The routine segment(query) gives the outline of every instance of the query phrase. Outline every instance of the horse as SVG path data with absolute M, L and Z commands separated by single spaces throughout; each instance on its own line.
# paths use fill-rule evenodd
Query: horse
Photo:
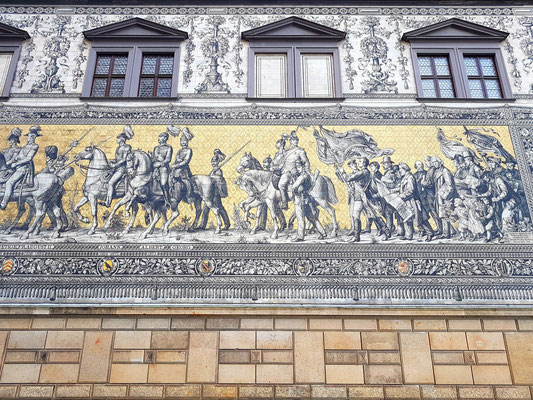
M 332 205 L 338 204 L 338 200 L 333 182 L 329 177 L 322 175 L 318 175 L 309 194 L 317 203 L 320 207 L 328 212 L 332 219 L 333 228 L 331 234 L 332 237 L 337 236 L 338 226 L 335 209 Z M 245 153 L 241 159 L 237 171 L 242 174 L 246 174 L 246 171 L 255 170 L 262 170 L 262 168 L 257 168 L 259 161 L 249 153 Z M 271 192 L 269 195 L 274 197 L 278 195 Z M 242 203 L 244 203 L 253 200 L 249 198 Z M 271 201 L 280 201 L 274 198 L 273 197 Z M 278 207 L 278 202 L 274 204 Z M 269 172 L 272 178 L 272 172 Z
M 30 213 L 28 217 L 31 218 L 34 210 L 34 214 L 33 219 L 25 233 L 21 237 L 22 240 L 28 239 L 31 234 L 36 234 L 39 229 L 46 214 L 48 208 L 51 210 L 58 222 L 50 238 L 58 238 L 63 227 L 63 221 L 61 217 L 61 210 L 55 200 L 62 186 L 63 182 L 57 175 L 50 173 L 40 173 L 34 176 L 32 187 L 20 187 L 22 182 L 17 185 L 8 202 L 17 202 L 18 206 L 18 212 L 17 216 L 11 225 L 6 229 L 9 233 L 13 227 L 24 213 L 26 210 L 24 204 L 27 203 L 30 205 Z M 8 168 L 5 161 L 5 157 L 0 153 L 0 171 L 4 181 L 7 181 L 7 176 Z M 0 191 L 0 197 L 4 195 L 4 187 Z
M 80 167 L 87 170 L 86 179 L 82 187 L 83 193 L 83 197 L 76 205 L 73 210 L 78 219 L 84 223 L 90 223 L 89 219 L 82 215 L 79 210 L 86 204 L 89 203 L 91 207 L 92 221 L 91 227 L 87 233 L 89 235 L 94 234 L 98 225 L 98 200 L 104 201 L 106 199 L 107 189 L 102 178 L 107 175 L 108 177 L 111 170 L 107 158 L 104 152 L 94 145 L 90 145 L 84 150 L 75 156 L 74 159 Z M 113 199 L 123 198 L 125 194 L 124 186 L 119 183 L 113 195 Z M 126 228 L 129 230 L 133 225 L 138 209 L 137 203 L 133 207 L 134 212 Z M 89 167 L 83 167 L 78 163 L 82 160 L 89 160 Z

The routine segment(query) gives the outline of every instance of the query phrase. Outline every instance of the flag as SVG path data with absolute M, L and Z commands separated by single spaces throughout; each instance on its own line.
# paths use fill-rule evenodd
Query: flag
M 500 141 L 495 137 L 488 134 L 482 133 L 482 131 L 492 133 L 499 136 L 494 130 L 490 129 L 469 129 L 464 126 L 465 132 L 462 133 L 466 136 L 469 143 L 473 144 L 479 153 L 493 153 L 500 157 L 504 158 L 506 162 L 511 162 L 516 163 L 515 158 L 506 150 L 504 148 Z
M 442 153 L 448 158 L 454 160 L 455 156 L 459 155 L 464 156 L 464 153 L 467 153 L 474 158 L 478 158 L 473 150 L 463 145 L 457 141 L 449 139 L 444 133 L 440 127 L 436 127 L 437 131 L 437 139 L 440 143 Z
M 317 154 L 320 160 L 327 164 L 341 164 L 350 159 L 361 157 L 365 157 L 372 159 L 386 155 L 390 155 L 394 153 L 394 149 L 379 149 L 376 141 L 368 134 L 360 130 L 353 129 L 343 133 L 338 133 L 335 131 L 326 129 L 319 125 L 319 130 L 315 130 L 314 135 L 316 140 Z

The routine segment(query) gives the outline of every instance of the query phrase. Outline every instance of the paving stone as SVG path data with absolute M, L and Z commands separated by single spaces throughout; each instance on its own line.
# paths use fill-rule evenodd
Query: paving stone
M 346 387 L 342 386 L 333 386 L 315 385 L 311 385 L 311 397 L 314 399 L 346 399 L 347 395 Z
M 220 340 L 219 349 L 256 349 L 256 331 L 220 331 Z
M 370 384 L 402 384 L 402 373 L 400 365 L 364 365 L 365 383 Z
M 362 344 L 362 349 L 369 350 L 399 350 L 398 338 L 398 334 L 395 332 L 361 332 Z
M 31 363 L 35 362 L 36 355 L 37 351 L 7 351 L 5 357 L 5 362 L 8 363 Z
M 219 350 L 219 363 L 224 364 L 237 364 L 250 363 L 250 350 Z
M 148 375 L 148 364 L 112 364 L 111 368 L 110 383 L 146 383 Z
M 294 342 L 295 373 L 295 379 L 296 383 L 325 383 L 324 353 L 323 332 L 318 332 L 294 331 L 295 343 Z
M 469 387 L 458 387 L 459 399 L 470 400 L 489 400 L 494 398 L 493 391 L 492 387 L 477 387 L 471 386 Z
M 377 330 L 377 319 L 361 318 L 354 319 L 348 318 L 344 318 L 344 330 L 355 330 L 359 331 L 366 330 Z
M 33 319 L 32 325 L 32 329 L 36 330 L 43 329 L 47 330 L 50 329 L 64 329 L 66 322 L 66 318 L 45 318 L 39 317 Z
M 358 364 L 357 352 L 353 351 L 326 351 L 325 356 L 325 360 L 326 364 Z
M 348 386 L 348 397 L 351 399 L 363 400 L 380 399 L 384 399 L 384 392 L 382 386 L 371 386 L 365 385 L 367 386 Z
M 257 379 L 257 383 L 293 384 L 293 370 L 293 365 L 282 364 L 274 365 L 265 364 L 261 364 L 256 366 Z
M 218 336 L 218 332 L 190 331 L 187 377 L 187 382 L 194 383 L 203 383 L 201 382 L 210 383 L 215 382 L 218 359 L 217 336 Z
M 293 363 L 293 351 L 273 350 L 262 350 L 262 362 L 266 364 L 289 363 Z
M 398 352 L 368 351 L 368 364 L 400 364 L 400 353 Z
M 91 331 L 85 333 L 85 338 L 80 367 L 80 371 L 79 382 L 87 382 L 106 383 L 107 381 L 109 364 L 113 334 L 113 332 L 107 332 Z
M 293 348 L 293 333 L 290 331 L 257 331 L 256 335 L 257 337 L 257 349 L 289 349 L 289 350 Z
M 240 327 L 241 330 L 273 330 L 273 318 L 241 318 Z
M 391 386 L 393 387 L 384 386 L 385 399 L 396 399 L 409 400 L 420 399 L 420 390 L 418 386 L 401 386 L 397 387 Z
M 518 325 L 518 329 L 521 331 L 533 331 L 533 318 L 527 318 L 523 319 L 518 319 L 517 321 Z
M 364 374 L 362 365 L 326 365 L 326 384 L 360 384 L 364 383 Z
M 435 380 L 436 384 L 448 384 L 467 385 L 473 383 L 471 368 L 471 366 L 467 365 L 434 365 L 433 370 L 434 368 Z
M 411 319 L 379 319 L 378 324 L 379 330 L 393 330 L 412 331 Z
M 46 364 L 41 366 L 41 370 L 39 382 L 42 383 L 75 383 L 78 381 L 79 365 L 67 364 Z
M 117 349 L 151 349 L 151 341 L 152 331 L 118 331 L 115 333 L 114 348 Z M 160 332 L 154 332 L 155 334 Z
M 456 387 L 452 386 L 442 386 L 424 385 L 420 386 L 422 397 L 422 399 L 426 400 L 448 400 L 457 399 L 457 392 Z
M 187 349 L 188 345 L 188 340 L 189 332 L 185 331 L 152 331 L 151 348 L 154 349 Z
M 483 319 L 483 331 L 517 331 L 516 321 L 513 319 L 505 319 L 500 318 L 496 319 Z
M 150 364 L 148 371 L 148 383 L 185 383 L 186 373 L 186 364 Z
M 126 396 L 128 386 L 123 385 L 111 385 L 95 384 L 93 387 L 93 397 L 100 398 L 125 398 Z
M 474 384 L 512 384 L 510 372 L 509 367 L 505 365 L 472 365 L 472 371 L 474 380 Z
M 2 369 L 2 374 L 0 379 L 0 383 L 37 383 L 39 379 L 41 365 L 37 364 L 5 364 Z
M 342 330 L 342 319 L 326 318 L 309 318 L 309 330 Z
M 142 364 L 144 361 L 144 350 L 119 350 L 117 351 L 113 351 L 113 355 L 112 358 L 114 363 L 138 363 Z
M 509 362 L 515 384 L 533 384 L 533 368 L 530 367 L 533 365 L 533 333 L 525 332 L 521 332 L 517 333 L 505 333 Z
M 239 398 L 245 398 L 254 399 L 263 398 L 270 399 L 274 398 L 274 386 L 249 386 L 241 385 L 239 388 Z
M 100 329 L 102 321 L 102 318 L 89 318 L 83 317 L 85 318 L 67 318 L 66 329 L 85 330 L 96 329 Z
M 102 329 L 121 330 L 128 330 L 135 329 L 136 319 L 134 318 L 102 318 Z
M 448 322 L 449 331 L 481 331 L 481 321 L 478 319 L 449 319 Z
M 91 389 L 91 385 L 85 385 L 80 384 L 76 385 L 57 385 L 56 390 L 56 398 L 86 398 L 90 397 Z
M 428 336 L 427 332 L 421 332 L 411 333 L 403 332 L 399 334 L 400 336 L 400 344 L 404 382 L 407 384 L 423 384 L 434 383 L 432 367 L 432 361 Z
M 33 319 L 29 318 L 16 318 L 6 317 L 4 318 L 0 318 L 0 330 L 17 330 L 30 329 L 31 324 Z
M 41 398 L 48 399 L 52 398 L 54 389 L 54 385 L 41 386 L 32 385 L 30 386 L 22 386 L 21 385 L 18 398 Z
M 503 339 L 503 334 L 500 332 L 467 332 L 467 336 L 468 346 L 470 350 L 505 350 L 505 345 Z
M 132 398 L 148 399 L 155 398 L 162 398 L 164 393 L 164 386 L 160 385 L 131 385 L 129 391 L 129 397 Z
M 78 363 L 80 358 L 80 352 L 78 351 L 50 351 L 49 354 L 48 358 L 48 362 L 53 363 Z
M 6 385 L 2 386 L 0 386 L 0 397 L 1 399 L 14 398 L 16 397 L 17 390 L 17 386 L 13 385 L 12 386 Z
M 361 341 L 359 332 L 324 332 L 324 345 L 325 349 L 342 350 L 356 350 L 361 349 Z
M 171 323 L 171 330 L 200 330 L 205 329 L 205 323 L 206 319 L 198 317 L 181 317 L 177 318 L 172 318 Z
M 208 318 L 206 325 L 206 329 L 229 330 L 239 330 L 239 318 Z
M 166 330 L 170 329 L 170 318 L 137 318 L 137 329 L 142 330 L 150 329 L 153 330 Z
M 9 337 L 8 345 L 7 347 L 11 349 L 40 349 L 44 348 L 46 337 L 47 331 L 11 331 Z
M 218 383 L 255 383 L 255 365 L 251 364 L 220 364 L 218 372 Z
M 463 332 L 429 332 L 430 346 L 432 350 L 468 350 L 468 348 L 465 333 Z
M 307 330 L 307 318 L 275 318 L 275 330 Z
M 507 355 L 505 351 L 495 351 L 489 352 L 477 351 L 476 354 L 478 364 L 508 364 Z
M 496 399 L 499 400 L 509 399 L 510 400 L 531 400 L 531 394 L 529 388 L 525 386 L 515 386 L 513 387 L 495 387 L 495 391 Z
M 84 335 L 84 331 L 49 331 L 47 336 L 45 348 L 50 349 L 55 348 L 60 349 L 80 349 L 83 347 Z

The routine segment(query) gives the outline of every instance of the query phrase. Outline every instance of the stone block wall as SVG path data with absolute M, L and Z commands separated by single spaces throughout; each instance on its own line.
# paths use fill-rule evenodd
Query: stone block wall
M 3 315 L 0 319 L 0 352 L 2 359 L 0 379 L 0 398 L 52 398 L 137 399 L 141 398 L 234 399 L 318 399 L 531 399 L 533 386 L 533 318 L 529 311 L 507 316 L 497 313 L 471 314 L 446 312 L 429 314 L 418 311 L 374 315 L 337 310 L 299 315 L 292 312 L 272 312 L 256 316 L 234 313 L 208 314 L 204 311 L 183 315 L 168 310 L 138 315 L 142 310 L 115 310 L 123 315 L 72 314 L 73 310 L 45 310 L 57 315 Z

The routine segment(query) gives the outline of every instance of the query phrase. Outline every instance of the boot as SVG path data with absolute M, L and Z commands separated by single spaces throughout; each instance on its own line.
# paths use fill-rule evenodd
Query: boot
M 368 218 L 366 228 L 361 231 L 361 233 L 371 233 L 371 228 L 374 221 L 374 219 L 372 218 Z
M 361 223 L 360 220 L 355 220 L 354 222 L 354 226 L 355 230 L 354 235 L 349 241 L 350 242 L 359 242 L 360 240 Z

